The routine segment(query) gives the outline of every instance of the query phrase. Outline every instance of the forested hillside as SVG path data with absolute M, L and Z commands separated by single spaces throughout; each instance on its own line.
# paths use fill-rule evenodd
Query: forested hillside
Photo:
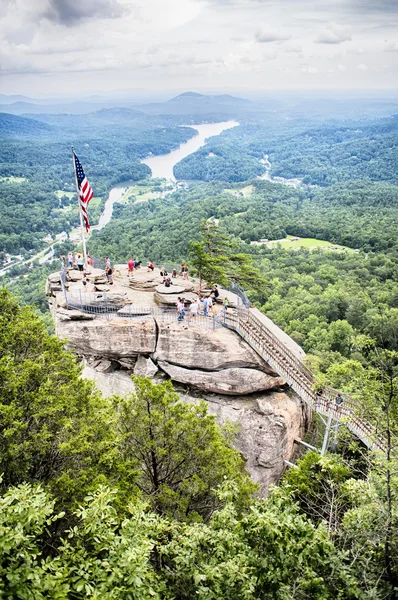
M 101 111 L 91 117 L 71 116 L 48 118 L 51 124 L 6 114 L 0 121 L 0 189 L 2 208 L 2 220 L 0 226 L 0 251 L 18 254 L 40 249 L 43 245 L 41 240 L 48 234 L 56 234 L 66 230 L 68 234 L 79 221 L 75 192 L 74 175 L 71 156 L 71 145 L 75 144 L 76 151 L 95 190 L 95 197 L 90 206 L 90 217 L 93 225 L 97 222 L 108 190 L 119 182 L 140 180 L 150 175 L 150 169 L 138 160 L 150 154 L 167 153 L 194 135 L 193 129 L 179 127 L 163 127 L 145 120 L 136 126 L 134 121 L 135 111 L 127 111 L 130 119 L 126 117 L 126 111 Z
M 92 598 L 180 600 L 219 598 L 257 600 L 294 599 L 341 600 L 393 599 L 398 566 L 397 515 L 389 499 L 398 496 L 397 477 L 391 474 L 391 457 L 373 456 L 342 437 L 337 455 L 306 454 L 265 500 L 255 498 L 256 487 L 244 472 L 242 456 L 229 445 L 235 432 L 218 427 L 203 402 L 197 405 L 181 402 L 169 382 L 155 384 L 144 378 L 135 378 L 136 392 L 127 397 L 102 398 L 89 381 L 80 378 L 80 369 L 73 355 L 63 349 L 63 342 L 47 334 L 42 323 L 29 308 L 21 308 L 6 291 L 0 291 L 0 358 L 2 362 L 0 404 L 3 438 L 0 451 L 1 472 L 0 591 L 5 598 L 64 599 Z M 387 363 L 379 363 L 378 353 L 369 345 L 366 371 L 352 373 L 351 380 L 361 380 L 363 397 L 368 399 L 367 409 L 380 414 L 379 406 L 371 401 L 376 389 L 379 402 L 388 399 Z M 396 394 L 379 424 L 389 424 L 389 432 L 396 435 Z M 394 387 L 397 374 L 392 372 Z
M 258 116 L 253 118 L 251 123 L 241 122 L 241 128 L 228 130 L 220 136 L 209 141 L 205 146 L 176 165 L 175 176 L 179 179 L 200 179 L 206 181 L 220 180 L 229 182 L 243 181 L 260 174 L 266 169 L 258 161 L 268 154 L 271 165 L 271 175 L 287 178 L 300 178 L 305 183 L 323 186 L 331 185 L 338 182 L 367 177 L 375 181 L 385 181 L 398 184 L 398 118 L 395 116 L 375 121 L 356 121 L 352 120 L 342 123 L 333 120 L 330 124 L 314 127 L 309 118 L 292 118 L 287 121 L 278 117 L 265 120 Z

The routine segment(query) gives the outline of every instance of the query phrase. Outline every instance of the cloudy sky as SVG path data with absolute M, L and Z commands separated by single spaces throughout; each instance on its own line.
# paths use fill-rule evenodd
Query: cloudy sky
M 0 91 L 8 94 L 21 93 L 35 96 L 92 94 L 130 89 L 193 91 L 224 90 L 230 91 L 291 89 L 296 90 L 372 89 L 377 90 L 398 88 L 398 0 L 0 0 L 2 18 L 0 22 Z

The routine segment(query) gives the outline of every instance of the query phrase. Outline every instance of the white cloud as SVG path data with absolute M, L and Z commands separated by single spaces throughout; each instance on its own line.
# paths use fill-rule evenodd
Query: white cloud
M 363 71 L 363 72 L 368 70 L 368 66 L 363 63 L 357 65 L 358 70 Z
M 346 67 L 344 65 L 338 64 L 337 69 L 339 70 L 337 71 L 344 72 L 346 71 Z
M 343 26 L 338 25 L 334 23 L 330 23 L 327 27 L 320 32 L 318 36 L 315 40 L 316 43 L 325 44 L 339 44 L 351 40 L 351 34 L 347 28 Z
M 398 42 L 388 42 L 385 47 L 384 50 L 386 52 L 398 52 Z
M 260 43 L 269 43 L 277 41 L 282 41 L 290 39 L 290 35 L 273 28 L 261 28 L 256 31 L 255 37 L 256 41 Z

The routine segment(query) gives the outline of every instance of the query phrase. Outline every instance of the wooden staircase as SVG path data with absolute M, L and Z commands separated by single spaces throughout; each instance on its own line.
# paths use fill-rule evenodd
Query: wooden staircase
M 344 399 L 343 404 L 337 405 L 335 401 L 338 391 L 331 388 L 324 388 L 320 396 L 313 391 L 314 385 L 314 376 L 295 353 L 289 348 L 262 322 L 248 308 L 238 308 L 232 311 L 227 311 L 223 318 L 223 325 L 239 334 L 286 382 L 297 394 L 304 401 L 316 412 L 343 423 L 370 449 L 384 450 L 386 446 L 384 438 L 372 424 L 357 416 L 357 403 L 347 394 L 341 393 Z

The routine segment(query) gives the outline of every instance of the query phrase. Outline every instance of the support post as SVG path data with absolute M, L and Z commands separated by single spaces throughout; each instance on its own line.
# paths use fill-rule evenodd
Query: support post
M 88 267 L 87 258 L 86 244 L 85 235 L 81 206 L 81 201 L 80 194 L 77 177 L 76 168 L 75 157 L 75 153 L 72 145 L 72 157 L 74 172 L 76 188 L 78 207 L 80 222 L 81 237 L 82 243 L 84 262 L 85 269 L 87 270 Z
M 321 455 L 323 455 L 327 452 L 328 443 L 330 432 L 332 421 L 333 419 L 332 412 L 329 412 L 328 420 L 326 426 L 323 442 L 321 451 Z

